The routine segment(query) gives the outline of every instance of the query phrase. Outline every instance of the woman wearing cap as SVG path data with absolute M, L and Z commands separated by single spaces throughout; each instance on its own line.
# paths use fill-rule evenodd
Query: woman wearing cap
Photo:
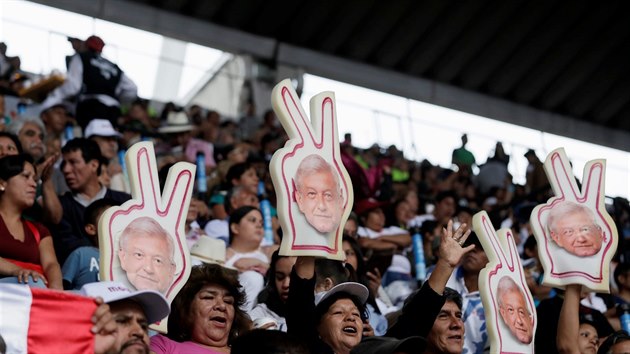
M 157 335 L 151 338 L 151 351 L 157 354 L 178 353 L 205 353 L 209 354 L 222 353 L 229 353 L 232 341 L 249 328 L 251 322 L 241 307 L 245 299 L 235 272 L 215 264 L 206 264 L 193 267 L 188 281 L 173 300 L 168 321 L 168 335 Z
M 50 233 L 42 224 L 25 220 L 22 216 L 23 212 L 35 203 L 36 190 L 37 186 L 35 168 L 29 155 L 16 155 L 6 156 L 0 159 L 0 246 L 0 282 L 11 282 L 45 284 L 50 288 L 63 290 L 61 270 L 54 251 L 52 238 Z
M 314 295 L 315 279 L 315 257 L 304 257 L 298 257 L 291 274 L 287 316 L 288 333 L 305 340 L 312 353 L 326 353 L 349 354 L 353 347 L 359 344 L 362 338 L 363 328 L 363 321 L 367 320 L 365 305 L 369 292 L 366 287 L 358 283 L 350 282 L 338 284 L 328 291 Z

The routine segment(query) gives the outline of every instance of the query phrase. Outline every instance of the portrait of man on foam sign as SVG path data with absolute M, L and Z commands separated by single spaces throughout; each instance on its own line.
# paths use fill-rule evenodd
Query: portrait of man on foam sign
M 499 313 L 504 325 L 506 326 L 513 337 L 523 344 L 531 344 L 533 336 L 533 324 L 532 313 L 527 304 L 523 291 L 512 278 L 508 276 L 504 276 L 500 280 L 497 286 L 496 294 L 498 305 Z
M 530 221 L 538 244 L 539 256 L 544 269 L 544 284 L 559 287 L 568 284 L 581 284 L 595 291 L 609 292 L 609 274 L 610 262 L 617 248 L 617 232 L 615 224 L 608 213 L 604 202 L 605 160 L 593 160 L 586 163 L 583 174 L 582 187 L 578 187 L 568 159 L 563 149 L 556 149 L 549 154 L 544 164 L 545 170 L 555 195 L 544 204 L 538 205 L 531 214 Z
M 128 149 L 126 157 L 132 194 L 132 199 L 119 206 L 112 207 L 106 210 L 99 221 L 100 269 L 100 280 L 119 281 L 133 290 L 154 290 L 163 294 L 170 303 L 187 280 L 191 269 L 190 255 L 186 241 L 184 226 L 192 195 L 196 166 L 190 163 L 180 162 L 170 168 L 161 190 L 153 144 L 149 142 L 139 142 Z M 162 320 L 155 329 L 161 332 L 166 332 L 166 321 Z
M 344 224 L 352 207 L 352 185 L 341 159 L 336 119 L 334 93 L 330 92 L 321 93 L 310 99 L 311 111 L 310 120 L 304 111 L 298 97 L 289 80 L 284 80 L 275 87 L 272 93 L 272 105 L 289 138 L 284 147 L 275 152 L 270 164 L 270 171 L 277 197 L 278 218 L 283 229 L 283 237 L 280 249 L 281 255 L 309 255 L 342 260 L 345 256 L 341 247 L 341 241 Z

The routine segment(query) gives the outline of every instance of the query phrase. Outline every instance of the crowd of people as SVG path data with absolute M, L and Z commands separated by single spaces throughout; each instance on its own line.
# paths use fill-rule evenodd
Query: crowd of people
M 354 191 L 354 208 L 343 228 L 345 261 L 279 255 L 277 250 L 283 236 L 276 210 L 277 200 L 268 168 L 272 154 L 288 140 L 272 110 L 258 117 L 252 104 L 241 120 L 222 117 L 218 112 L 200 106 L 182 107 L 167 103 L 159 114 L 151 111 L 149 101 L 138 98 L 135 85 L 116 64 L 100 56 L 105 43 L 95 35 L 84 41 L 71 39 L 76 53 L 68 60 L 68 79 L 42 102 L 40 117 L 19 115 L 6 118 L 0 134 L 0 283 L 79 292 L 99 299 L 95 317 L 95 351 L 101 353 L 338 353 L 488 353 L 490 344 L 478 278 L 488 259 L 476 235 L 470 231 L 473 214 L 484 209 L 496 228 L 511 228 L 518 246 L 529 289 L 537 305 L 538 321 L 536 332 L 524 325 L 532 316 L 501 313 L 524 344 L 534 336 L 537 353 L 617 353 L 630 344 L 630 334 L 623 332 L 618 310 L 630 303 L 630 266 L 625 239 L 630 238 L 630 207 L 624 198 L 614 198 L 609 211 L 619 231 L 619 245 L 611 267 L 611 295 L 595 295 L 573 285 L 563 291 L 542 285 L 543 270 L 529 220 L 533 208 L 553 196 L 541 162 L 532 149 L 523 156 L 508 156 L 500 141 L 484 164 L 466 149 L 467 135 L 462 135 L 462 146 L 453 151 L 452 166 L 444 167 L 406 159 L 397 146 L 356 148 L 347 134 L 340 147 L 343 163 L 351 178 Z M 170 306 L 162 294 L 172 279 L 158 285 L 159 292 L 145 290 L 146 273 L 159 271 L 134 259 L 133 242 L 147 242 L 141 231 L 159 227 L 144 219 L 124 230 L 118 255 L 136 292 L 122 285 L 100 282 L 98 219 L 107 208 L 123 204 L 132 197 L 122 152 L 138 141 L 153 141 L 163 186 L 169 167 L 179 161 L 188 161 L 205 170 L 206 179 L 195 190 L 186 219 L 186 240 L 195 264 L 189 278 Z M 305 190 L 312 189 L 319 195 L 322 184 L 339 185 L 339 181 L 323 177 L 328 162 L 304 159 L 304 173 L 296 177 L 296 197 L 301 213 L 315 207 Z M 0 84 L 5 94 L 16 93 L 20 59 L 8 60 L 2 51 Z M 515 184 L 507 168 L 511 159 L 528 159 L 526 184 Z M 412 245 L 413 234 L 421 234 L 425 273 L 418 273 Z M 164 335 L 151 332 L 148 326 L 168 316 L 168 331 Z M 173 267 L 173 245 L 158 263 L 160 267 Z M 328 223 L 306 217 L 309 224 L 323 232 L 332 231 Z M 270 223 L 266 223 L 262 204 L 270 205 Z M 507 293 L 516 291 L 506 280 L 500 291 Z M 565 248 L 563 236 L 552 233 L 555 242 Z M 0 342 L 0 352 L 12 343 Z M 576 249 L 586 255 L 597 251 Z M 332 205 L 340 197 L 329 195 Z

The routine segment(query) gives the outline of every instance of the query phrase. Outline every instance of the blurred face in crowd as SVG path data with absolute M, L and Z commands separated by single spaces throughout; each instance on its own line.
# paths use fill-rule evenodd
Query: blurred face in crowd
M 434 214 L 437 221 L 441 223 L 446 224 L 451 217 L 455 214 L 456 209 L 456 205 L 455 200 L 451 197 L 446 197 L 436 204 Z
M 36 161 L 43 157 L 45 153 L 44 138 L 44 133 L 37 124 L 30 122 L 26 122 L 20 131 L 18 137 L 21 143 L 25 153 L 27 153 L 32 156 L 35 161 Z
M 342 349 L 349 351 L 354 347 L 359 344 L 362 338 L 363 328 L 363 324 L 359 310 L 352 300 L 345 298 L 341 298 L 333 303 L 322 317 L 317 327 L 317 330 L 322 340 L 338 352 Z
M 551 231 L 551 238 L 555 241 L 557 245 L 564 249 L 568 252 L 580 257 L 585 257 L 595 255 L 600 251 L 603 241 L 603 234 L 601 228 L 594 221 L 592 217 L 585 212 L 580 212 L 568 213 L 565 217 L 557 219 Z
M 45 124 L 47 128 L 47 130 L 56 135 L 62 134 L 68 122 L 67 111 L 63 106 L 56 106 L 49 109 L 42 113 L 41 117 Z
M 117 156 L 118 150 L 118 138 L 114 136 L 109 137 L 101 136 L 92 136 L 91 139 L 95 141 L 98 145 L 100 149 L 101 153 L 105 158 L 109 160 Z
M 296 261 L 297 257 L 281 257 L 276 264 L 276 269 L 275 273 L 274 278 L 276 289 L 282 301 L 286 302 L 288 298 L 290 281 L 290 275 L 292 268 Z
M 130 300 L 114 302 L 109 304 L 112 316 L 117 325 L 116 342 L 110 353 L 123 354 L 131 353 L 142 354 L 149 354 L 149 348 L 148 322 L 141 306 L 135 302 Z
M 365 225 L 367 228 L 377 232 L 380 232 L 384 228 L 385 224 L 385 216 L 383 211 L 380 207 L 370 210 L 368 213 L 365 221 Z
M 18 149 L 15 143 L 10 138 L 3 136 L 4 137 L 0 137 L 0 158 L 9 155 L 17 155 L 18 153 Z
M 464 323 L 462 319 L 462 310 L 452 301 L 447 301 L 442 308 L 434 322 L 433 326 L 427 337 L 427 352 L 433 353 L 454 354 L 461 354 L 463 349 L 464 341 Z
M 258 210 L 252 210 L 244 216 L 238 223 L 231 223 L 230 227 L 235 239 L 238 238 L 239 241 L 246 242 L 259 245 L 262 241 L 264 237 L 263 218 L 261 212 Z
M 480 270 L 483 269 L 488 262 L 488 258 L 483 250 L 480 246 L 476 246 L 473 250 L 469 252 L 463 257 L 462 262 L 462 268 L 467 272 L 472 274 L 479 273 Z
M 99 162 L 94 160 L 87 162 L 84 159 L 81 150 L 75 150 L 63 154 L 63 162 L 61 168 L 63 174 L 66 182 L 71 191 L 76 192 L 83 192 L 87 186 L 98 179 L 97 170 L 98 172 Z
M 329 233 L 335 231 L 339 226 L 340 220 L 343 213 L 343 201 L 338 184 L 330 171 L 321 171 L 317 173 L 301 176 L 296 197 L 298 208 L 305 216 L 309 224 L 315 228 L 319 233 Z
M 345 241 L 344 241 L 342 245 L 344 253 L 345 253 L 345 262 L 353 267 L 354 270 L 357 270 L 358 264 L 358 262 L 357 255 L 349 242 Z
M 409 221 L 413 218 L 414 214 L 412 211 L 411 207 L 408 202 L 404 201 L 400 201 L 396 206 L 395 213 L 396 219 L 401 225 L 405 225 L 406 226 Z
M 231 200 L 232 204 L 232 210 L 235 210 L 241 207 L 246 206 L 259 207 L 259 202 L 258 197 L 248 189 L 242 189 L 239 193 L 232 196 Z
M 125 241 L 121 241 L 121 247 L 119 251 L 119 256 L 121 267 L 126 273 L 127 278 L 132 285 L 138 290 L 152 289 L 165 294 L 173 280 L 175 271 L 175 265 L 173 261 L 173 250 L 167 239 L 168 235 L 155 235 L 147 233 L 135 233 L 137 234 L 121 235 L 121 240 L 126 237 Z
M 344 226 L 344 233 L 349 236 L 355 238 L 356 238 L 358 229 L 358 226 L 355 220 L 348 218 Z
M 255 168 L 252 167 L 244 172 L 239 179 L 232 181 L 233 185 L 238 186 L 243 186 L 251 192 L 257 195 L 258 184 L 259 182 L 259 178 L 256 172 Z
M 499 294 L 500 301 L 499 310 L 501 317 L 514 337 L 522 343 L 527 344 L 531 343 L 533 335 L 533 324 L 532 317 L 526 304 L 524 296 L 519 289 L 514 288 L 514 289 L 504 291 Z
M 191 337 L 193 342 L 211 346 L 223 347 L 227 346 L 229 335 L 235 316 L 235 299 L 224 286 L 216 284 L 210 284 L 203 287 L 196 295 L 191 305 L 192 329 Z
M 578 345 L 581 354 L 596 354 L 598 350 L 599 346 L 599 338 L 596 329 L 590 324 L 586 323 L 582 323 L 579 328 Z

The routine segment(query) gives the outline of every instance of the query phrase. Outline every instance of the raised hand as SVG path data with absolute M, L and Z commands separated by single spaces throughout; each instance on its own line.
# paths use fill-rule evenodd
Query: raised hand
M 460 225 L 457 230 L 453 231 L 453 221 L 449 220 L 447 228 L 443 228 L 440 238 L 440 243 L 439 250 L 440 258 L 447 262 L 449 266 L 454 267 L 458 265 L 461 259 L 465 254 L 474 249 L 475 245 L 470 245 L 464 248 L 463 246 L 471 231 L 465 223 Z
M 160 191 L 157 167 L 153 145 L 149 142 L 143 142 L 134 145 L 127 151 L 126 158 L 133 198 L 119 207 L 112 207 L 104 213 L 99 223 L 99 238 L 101 249 L 101 280 L 109 280 L 120 281 L 129 285 L 131 289 L 152 289 L 163 293 L 170 302 L 186 281 L 190 272 L 189 252 L 186 243 L 184 227 L 193 189 L 195 168 L 193 164 L 182 162 L 175 164 L 169 171 L 164 190 Z
M 544 167 L 553 190 L 556 196 L 549 199 L 547 203 L 539 205 L 533 210 L 530 219 L 538 244 L 539 256 L 545 272 L 543 281 L 545 285 L 560 287 L 568 284 L 577 283 L 597 291 L 609 292 L 609 265 L 617 246 L 617 231 L 614 223 L 605 208 L 604 198 L 605 160 L 592 160 L 585 165 L 583 175 L 583 185 L 581 191 L 577 186 L 569 161 L 563 149 L 559 148 L 551 152 L 546 159 Z
M 352 208 L 353 192 L 349 177 L 343 165 L 340 155 L 336 119 L 334 94 L 330 92 L 323 92 L 312 98 L 310 104 L 311 110 L 310 121 L 303 109 L 298 97 L 289 80 L 284 80 L 275 87 L 272 93 L 272 105 L 289 138 L 285 146 L 275 153 L 271 161 L 270 170 L 277 196 L 279 218 L 284 234 L 280 250 L 281 255 L 315 255 L 340 260 L 344 258 L 341 241 L 344 223 Z
M 479 278 L 479 289 L 483 303 L 491 346 L 491 352 L 534 353 L 534 342 L 533 337 L 537 324 L 535 307 L 533 298 L 527 286 L 526 279 L 512 232 L 508 229 L 502 229 L 496 232 L 486 212 L 482 211 L 474 215 L 473 220 L 474 229 L 484 249 L 489 261 L 485 268 L 480 271 Z

